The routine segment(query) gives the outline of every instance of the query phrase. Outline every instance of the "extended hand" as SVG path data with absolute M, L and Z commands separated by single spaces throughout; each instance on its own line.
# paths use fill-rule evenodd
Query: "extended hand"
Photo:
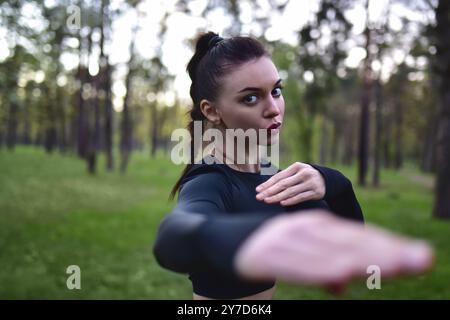
M 423 272 L 433 264 L 433 251 L 428 245 L 421 241 L 408 239 L 394 234 L 374 226 L 365 226 L 359 223 L 337 217 L 323 210 L 312 210 L 307 212 L 279 216 L 269 220 L 247 238 L 237 252 L 234 262 L 238 274 L 249 279 L 277 279 L 297 284 L 322 286 L 330 289 L 341 288 L 353 278 L 367 278 L 367 268 L 372 265 L 380 267 L 382 279 L 398 275 Z
M 325 182 L 320 172 L 315 169 L 311 166 L 307 164 L 296 162 L 284 170 L 274 175 L 267 181 L 259 185 L 256 189 L 258 193 L 256 198 L 267 203 L 279 203 L 284 206 L 292 205 L 309 200 L 319 200 L 323 198 L 325 194 Z

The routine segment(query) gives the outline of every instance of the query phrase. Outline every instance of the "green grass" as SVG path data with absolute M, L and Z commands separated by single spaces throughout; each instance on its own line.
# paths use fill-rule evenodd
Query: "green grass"
M 57 154 L 48 155 L 40 149 L 28 147 L 19 147 L 12 153 L 2 150 L 0 156 L 0 299 L 191 299 L 191 286 L 186 276 L 167 271 L 159 267 L 153 257 L 151 249 L 159 222 L 174 204 L 167 201 L 167 195 L 182 168 L 175 166 L 161 156 L 153 160 L 145 153 L 133 154 L 127 175 L 122 175 L 118 172 L 106 173 L 101 159 L 99 174 L 94 177 L 87 175 L 84 162 L 72 156 Z M 428 240 L 436 248 L 436 264 L 432 271 L 422 276 L 382 281 L 382 290 L 367 290 L 365 280 L 354 281 L 340 298 L 355 299 L 383 299 L 450 298 L 450 223 L 431 219 L 432 191 L 421 179 L 414 179 L 421 174 L 412 167 L 400 172 L 388 171 L 383 172 L 381 189 L 355 189 L 364 211 L 367 222 L 380 225 L 403 234 Z M 335 298 L 321 289 L 300 287 L 282 283 L 277 288 L 275 299 L 320 299 Z M 70 265 L 78 265 L 81 269 L 81 290 L 68 290 L 66 286 L 66 268 Z M 354 168 L 339 168 L 354 181 Z

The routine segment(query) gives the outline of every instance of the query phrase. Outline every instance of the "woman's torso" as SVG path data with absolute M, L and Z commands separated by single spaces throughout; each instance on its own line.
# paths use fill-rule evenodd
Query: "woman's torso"
M 257 173 L 243 172 L 235 170 L 223 164 L 200 164 L 196 170 L 197 174 L 206 174 L 219 171 L 221 173 L 221 177 L 227 181 L 227 190 L 224 190 L 222 199 L 227 215 L 261 212 L 267 213 L 275 215 L 283 213 L 312 208 L 328 208 L 326 201 L 308 201 L 292 206 L 284 207 L 279 204 L 267 204 L 256 199 L 256 187 L 269 179 L 272 175 L 264 175 Z M 213 271 L 210 273 L 206 272 L 198 273 L 191 273 L 189 277 L 192 282 L 194 291 L 194 299 L 233 299 L 238 296 L 241 299 L 271 299 L 274 291 L 274 281 L 260 282 L 257 283 L 246 281 L 235 276 L 222 276 Z

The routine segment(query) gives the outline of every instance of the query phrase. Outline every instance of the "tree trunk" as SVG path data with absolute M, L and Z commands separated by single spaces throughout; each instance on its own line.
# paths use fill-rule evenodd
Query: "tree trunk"
M 132 87 L 131 85 L 134 74 L 135 46 L 135 42 L 138 24 L 137 22 L 133 30 L 132 37 L 129 48 L 130 58 L 128 62 L 128 67 L 129 69 L 125 80 L 126 94 L 124 98 L 122 114 L 121 135 L 121 142 L 120 146 L 121 152 L 121 159 L 120 170 L 123 174 L 127 168 L 132 147 L 132 127 L 129 107 L 132 95 Z
M 113 142 L 112 138 L 113 126 L 113 116 L 111 88 L 111 68 L 108 60 L 107 62 L 104 75 L 105 75 L 104 85 L 105 97 L 105 107 L 104 105 L 105 118 L 104 131 L 105 129 L 104 137 L 106 158 L 106 167 L 108 171 L 112 171 L 114 167 L 113 150 Z
M 383 103 L 382 101 L 383 97 L 382 92 L 382 85 L 379 79 L 375 83 L 375 101 L 376 99 L 375 107 L 376 105 L 375 116 L 375 130 L 374 153 L 374 167 L 372 184 L 375 188 L 379 186 L 380 178 L 380 167 L 381 145 L 382 123 L 382 107 Z
M 86 152 L 85 156 L 87 163 L 88 173 L 92 175 L 96 173 L 97 138 L 98 132 L 96 127 L 98 114 L 97 105 L 98 107 L 97 91 L 96 93 L 97 87 L 96 78 L 89 75 L 88 70 L 86 70 L 87 83 L 90 83 L 90 88 L 89 95 L 85 102 L 86 104 L 85 116 L 86 118 Z M 93 30 L 92 28 L 88 36 L 87 65 L 88 67 L 90 64 L 90 59 L 92 48 L 92 38 Z
M 27 87 L 25 95 L 26 94 L 24 103 L 23 108 L 23 116 L 24 114 L 23 123 L 23 143 L 26 145 L 30 145 L 32 141 L 31 140 L 31 126 L 30 113 L 31 107 L 30 109 L 32 99 L 31 98 L 31 93 L 29 87 L 28 89 Z
M 365 47 L 367 55 L 364 61 L 363 78 L 363 86 L 361 96 L 361 106 L 360 123 L 359 136 L 358 159 L 358 181 L 361 186 L 366 186 L 366 177 L 368 172 L 369 150 L 369 135 L 370 113 L 369 109 L 371 97 L 372 82 L 371 59 L 369 49 L 371 42 L 371 32 L 368 26 L 368 23 L 366 19 L 366 25 L 365 32 L 366 42 Z M 369 1 L 367 0 L 366 5 L 367 19 L 368 17 L 368 9 Z
M 403 163 L 403 106 L 401 101 L 397 101 L 394 108 L 395 112 L 395 167 L 396 169 L 400 169 L 402 167 Z
M 437 168 L 436 193 L 434 205 L 433 215 L 438 218 L 450 219 L 450 2 L 447 0 L 440 0 L 436 12 L 436 19 L 437 23 L 436 27 L 437 47 L 436 59 L 437 65 L 437 71 L 440 78 L 440 99 L 438 123 L 436 152 Z
M 104 125 L 102 129 L 103 133 L 103 146 L 106 156 L 106 171 L 112 171 L 114 167 L 113 156 L 113 142 L 112 138 L 113 126 L 112 93 L 111 92 L 111 67 L 109 63 L 109 55 L 105 55 L 105 31 L 110 32 L 109 7 L 109 0 L 102 0 L 100 14 L 101 18 L 100 27 L 100 71 L 99 75 L 101 80 L 101 89 L 104 94 L 104 105 L 103 109 L 104 115 Z
M 358 181 L 361 186 L 366 186 L 366 178 L 368 170 L 369 146 L 369 131 L 370 115 L 369 110 L 370 96 L 370 84 L 365 80 L 361 101 L 361 109 L 360 122 L 359 137 L 358 160 Z
M 88 144 L 89 144 L 88 159 L 87 158 L 88 163 L 88 167 L 89 173 L 94 174 L 96 173 L 97 157 L 96 157 L 99 145 L 100 131 L 100 118 L 99 101 L 98 97 L 97 90 L 94 90 L 94 96 L 90 100 L 90 106 L 93 111 L 93 120 L 92 126 L 89 126 L 90 130 L 90 138 Z M 94 88 L 99 87 L 98 83 L 98 76 L 93 80 L 92 84 Z
M 65 98 L 62 91 L 62 88 L 58 87 L 56 87 L 56 105 L 58 112 L 59 125 L 58 144 L 59 150 L 64 153 L 67 149 L 67 126 L 66 107 Z
M 392 142 L 391 133 L 391 118 L 389 114 L 384 114 L 383 119 L 384 119 L 383 123 L 384 125 L 382 138 L 383 150 L 383 165 L 385 168 L 389 168 L 392 166 L 391 155 L 391 140 Z
M 435 172 L 436 168 L 435 162 L 436 148 L 435 140 L 436 134 L 436 130 L 437 120 L 433 118 L 429 122 L 428 126 L 426 130 L 425 137 L 426 137 L 423 143 L 422 159 L 421 164 L 421 169 L 425 172 Z
M 46 112 L 47 122 L 45 126 L 45 135 L 44 146 L 47 153 L 52 153 L 55 148 L 57 144 L 56 116 L 55 111 L 55 105 L 57 102 L 52 96 L 51 91 L 47 84 L 44 83 L 43 86 L 44 94 L 46 101 L 45 100 L 46 108 Z
M 86 114 L 87 124 L 86 128 L 87 134 L 86 132 L 87 139 L 86 152 L 85 156 L 88 172 L 89 174 L 94 175 L 96 172 L 96 152 L 95 129 L 95 115 L 96 114 L 92 115 L 92 109 L 95 109 L 94 105 L 93 105 L 96 101 L 92 98 L 86 100 Z
M 126 170 L 128 165 L 131 149 L 132 138 L 131 133 L 131 124 L 129 110 L 129 101 L 131 93 L 131 88 L 130 84 L 131 80 L 131 74 L 130 76 L 131 71 L 129 71 L 127 76 L 126 83 L 127 92 L 125 97 L 124 102 L 122 113 L 121 136 L 121 146 L 120 144 L 121 156 L 120 170 L 123 174 Z
M 78 155 L 82 158 L 84 158 L 86 154 L 87 139 L 86 134 L 87 128 L 85 110 L 83 95 L 83 88 L 86 81 L 86 76 L 87 70 L 82 61 L 82 48 L 81 44 L 84 39 L 80 39 L 80 60 L 77 75 L 77 80 L 79 84 L 79 87 L 77 95 L 77 101 L 76 105 L 77 113 L 77 146 Z
M 121 137 L 121 157 L 120 170 L 123 174 L 126 170 L 128 165 L 131 149 L 131 127 L 128 102 L 126 104 L 124 101 L 124 107 L 122 113 Z M 128 96 L 128 90 L 127 93 Z
M 9 105 L 9 109 L 7 125 L 6 140 L 6 145 L 9 150 L 14 150 L 16 144 L 17 134 L 17 118 L 18 110 L 19 106 L 14 97 L 10 100 Z
M 159 139 L 158 134 L 158 116 L 156 103 L 152 103 L 150 107 L 151 109 L 151 137 L 151 157 L 154 158 L 156 154 Z

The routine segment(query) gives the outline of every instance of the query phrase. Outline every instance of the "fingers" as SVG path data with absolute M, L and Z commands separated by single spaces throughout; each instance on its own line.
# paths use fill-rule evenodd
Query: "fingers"
M 310 183 L 296 183 L 298 177 L 295 177 L 295 179 L 289 182 L 285 182 L 287 179 L 284 180 L 277 185 L 273 186 L 272 192 L 268 190 L 265 192 L 257 195 L 257 199 L 264 201 L 267 203 L 273 203 L 280 202 L 284 200 L 295 196 L 299 194 L 307 192 L 311 190 Z
M 417 241 L 414 248 L 412 247 L 404 252 L 405 258 L 404 262 L 405 262 L 403 266 L 408 273 L 419 273 L 424 272 L 430 270 L 434 262 L 434 256 L 432 248 L 422 241 Z
M 368 226 L 367 230 L 368 234 L 366 238 L 367 249 L 363 247 L 362 243 L 358 245 L 359 254 L 362 258 L 362 262 L 365 263 L 366 267 L 371 265 L 379 267 L 383 277 L 387 278 L 405 274 L 412 274 L 426 271 L 432 265 L 433 259 L 432 249 L 422 241 L 413 240 L 389 233 L 379 229 Z
M 261 201 L 280 193 L 294 186 L 303 185 L 300 189 L 301 192 L 309 190 L 307 187 L 312 188 L 314 181 L 308 181 L 309 175 L 305 170 L 296 171 L 292 171 L 288 168 L 289 171 L 279 173 L 279 176 L 274 176 L 266 182 L 257 187 L 256 189 L 259 193 L 257 194 L 256 198 Z M 278 202 L 287 197 L 285 192 L 282 196 L 277 198 Z M 272 203 L 277 201 L 268 200 L 270 201 L 267 203 Z M 290 189 L 287 193 L 294 191 L 294 189 Z M 305 183 L 307 182 L 311 182 L 306 187 Z M 291 193 L 289 197 L 293 195 Z
M 298 172 L 303 168 L 307 166 L 308 165 L 298 162 L 296 162 L 290 166 L 286 169 L 274 175 L 269 179 L 265 182 L 259 185 L 256 189 L 257 192 L 261 192 L 272 186 L 282 180 L 293 175 Z
M 363 228 L 356 228 L 351 224 L 336 225 L 329 227 L 325 226 L 322 230 L 325 234 L 317 235 L 323 244 L 327 235 L 333 239 L 334 252 L 343 258 L 347 257 L 351 263 L 347 271 L 347 276 L 349 279 L 357 277 L 367 277 L 368 268 L 371 266 L 378 268 L 384 278 L 388 278 L 404 274 L 412 274 L 426 271 L 433 264 L 433 258 L 432 249 L 422 241 L 412 240 L 370 225 Z
M 256 198 L 267 203 L 279 203 L 284 206 L 292 205 L 310 200 L 316 200 L 322 198 L 322 196 L 318 191 L 319 189 L 315 186 L 313 182 L 302 182 L 302 176 L 296 175 L 289 178 L 283 180 L 262 193 L 258 194 Z M 285 181 L 289 180 L 289 182 Z
M 293 205 L 305 201 L 322 199 L 325 193 L 325 184 L 319 172 L 307 164 L 299 163 L 294 163 L 285 170 L 273 176 L 267 181 L 256 188 L 257 193 L 256 199 L 270 204 L 273 203 L 279 203 L 284 206 Z
M 308 191 L 304 192 L 297 194 L 294 196 L 284 199 L 281 200 L 280 203 L 283 206 L 288 206 L 314 199 L 316 193 L 313 191 Z
M 388 278 L 405 274 L 421 273 L 429 269 L 433 263 L 433 250 L 423 242 L 402 237 L 383 229 L 372 226 L 365 226 L 319 211 L 311 211 L 311 213 L 301 213 L 281 217 L 269 222 L 247 239 L 239 255 L 238 264 L 243 275 L 252 278 L 272 278 L 305 285 L 319 285 L 335 293 L 341 292 L 347 283 L 353 279 L 368 277 L 368 269 L 371 265 L 380 269 L 381 277 Z

